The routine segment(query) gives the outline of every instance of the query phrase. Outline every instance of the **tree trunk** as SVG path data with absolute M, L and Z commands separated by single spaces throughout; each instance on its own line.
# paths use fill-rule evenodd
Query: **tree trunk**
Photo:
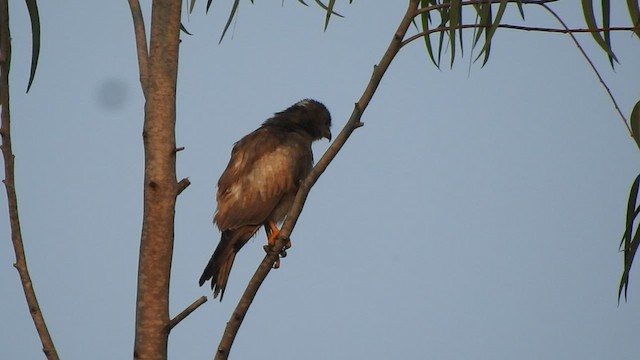
M 145 90 L 146 97 L 143 136 L 145 157 L 144 196 L 144 209 L 138 273 L 138 288 L 136 318 L 136 333 L 134 353 L 134 359 L 166 359 L 168 336 L 170 330 L 169 305 L 169 285 L 174 236 L 174 224 L 175 204 L 178 191 L 176 176 L 175 116 L 176 112 L 176 90 L 179 44 L 181 1 L 177 0 L 153 0 L 147 88 Z

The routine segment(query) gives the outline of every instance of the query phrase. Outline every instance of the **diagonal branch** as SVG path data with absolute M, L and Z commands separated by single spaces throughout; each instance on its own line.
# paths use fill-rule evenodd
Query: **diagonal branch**
M 136 43 L 137 54 L 139 66 L 141 88 L 146 100 L 148 89 L 147 91 L 148 77 L 148 48 L 146 38 L 146 33 L 144 21 L 140 5 L 138 0 L 129 0 L 129 4 L 133 20 Z
M 278 249 L 282 249 L 293 230 L 302 210 L 309 191 L 343 146 L 354 130 L 362 126 L 361 117 L 364 111 L 370 102 L 384 74 L 402 46 L 402 41 L 417 12 L 419 0 L 410 0 L 408 8 L 398 28 L 393 37 L 389 46 L 378 65 L 374 66 L 372 77 L 358 102 L 354 105 L 354 109 L 349 119 L 342 130 L 321 158 L 301 185 L 293 204 L 276 240 L 276 244 L 271 252 L 266 255 L 253 276 L 226 326 L 225 330 L 215 355 L 215 359 L 220 360 L 227 359 L 234 340 L 245 316 L 260 286 L 270 271 L 273 265 L 278 258 Z
M 170 321 L 168 325 L 169 331 L 170 331 L 178 324 L 194 311 L 202 305 L 208 301 L 207 297 L 203 296 L 199 298 L 186 308 L 177 315 L 172 319 Z
M 42 314 L 28 270 L 24 249 L 19 218 L 17 197 L 15 187 L 14 168 L 14 156 L 12 152 L 10 121 L 9 92 L 9 74 L 11 58 L 11 50 L 8 5 L 8 0 L 1 0 L 0 5 L 0 95 L 1 117 L 0 133 L 2 141 L 1 149 L 4 161 L 5 178 L 3 182 L 6 189 L 11 231 L 11 236 L 16 258 L 14 266 L 18 271 L 29 310 L 43 347 L 43 351 L 49 360 L 58 359 L 58 355 Z

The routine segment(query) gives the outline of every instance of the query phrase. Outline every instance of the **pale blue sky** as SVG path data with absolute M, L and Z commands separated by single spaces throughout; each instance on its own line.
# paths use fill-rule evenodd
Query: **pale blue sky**
M 452 67 L 438 70 L 430 63 L 420 40 L 404 48 L 391 65 L 358 129 L 312 191 L 292 239 L 293 247 L 279 270 L 270 273 L 249 312 L 232 350 L 232 358 L 325 359 L 636 359 L 640 311 L 640 282 L 637 269 L 632 274 L 629 301 L 617 307 L 617 287 L 623 261 L 617 247 L 623 228 L 628 188 L 639 171 L 639 153 L 601 86 L 567 36 L 498 30 L 488 65 L 470 67 L 468 54 Z M 143 159 L 141 133 L 143 110 L 131 19 L 126 1 L 95 2 L 75 1 L 39 2 L 43 36 L 39 70 L 31 92 L 25 96 L 30 52 L 29 25 L 24 4 L 12 1 L 12 116 L 17 185 L 25 245 L 35 289 L 62 359 L 120 359 L 132 357 L 138 250 L 141 222 Z M 207 16 L 202 1 L 184 23 L 195 36 L 182 36 L 177 120 L 178 174 L 193 183 L 178 199 L 171 305 L 173 315 L 210 290 L 196 282 L 220 236 L 211 222 L 216 181 L 225 166 L 233 143 L 274 113 L 305 97 L 323 101 L 333 114 L 335 134 L 343 126 L 406 9 L 406 2 L 364 2 L 338 6 L 345 19 L 335 18 L 323 33 L 324 12 L 313 6 L 306 8 L 295 1 L 243 3 L 225 41 L 217 43 L 229 10 L 229 2 L 216 1 Z M 263 255 L 264 234 L 260 233 L 237 257 L 223 302 L 209 301 L 171 332 L 170 358 L 211 359 L 226 321 Z M 3 290 L 0 359 L 43 359 L 15 269 L 4 195 L 0 209 L 0 286 Z M 614 48 L 621 62 L 614 72 L 588 35 L 579 36 L 627 115 L 640 96 L 640 43 L 628 33 L 614 34 Z M 571 26 L 584 26 L 577 2 L 564 1 L 554 5 Z M 528 26 L 556 26 L 552 19 L 538 8 L 526 8 Z M 612 24 L 628 26 L 629 20 L 622 1 L 613 8 Z M 519 22 L 514 8 L 505 15 L 508 23 Z M 317 159 L 327 146 L 326 140 L 315 145 Z

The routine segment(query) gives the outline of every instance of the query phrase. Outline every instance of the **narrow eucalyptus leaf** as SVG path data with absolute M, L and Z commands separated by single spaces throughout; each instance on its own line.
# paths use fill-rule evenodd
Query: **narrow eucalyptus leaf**
M 181 21 L 180 26 L 180 30 L 185 33 L 189 35 L 192 35 L 192 33 L 190 33 L 182 23 Z
M 343 16 L 338 13 L 334 11 L 329 9 L 327 5 L 325 5 L 322 1 L 318 0 L 315 0 L 316 4 L 322 8 L 323 9 L 329 11 L 333 15 L 335 15 L 342 18 Z M 334 1 L 336 0 L 332 0 Z
M 219 41 L 219 43 L 221 43 L 232 21 L 235 16 L 239 3 L 239 0 L 234 0 L 234 2 L 231 11 L 224 28 L 223 32 Z
M 456 30 L 460 25 L 461 0 L 451 0 L 450 4 L 449 17 L 449 36 L 451 59 L 450 66 L 452 67 L 455 59 L 456 47 Z
M 484 25 L 479 27 L 473 42 L 473 46 L 475 47 L 479 41 L 482 35 L 485 30 L 485 25 L 491 24 L 492 18 L 491 8 L 490 4 L 484 4 L 477 7 L 478 20 L 477 24 Z
M 638 101 L 633 108 L 629 120 L 633 138 L 640 149 L 640 101 Z
M 439 68 L 439 63 L 435 60 L 429 34 L 425 34 L 427 35 L 423 36 L 428 54 L 431 60 L 436 67 Z M 422 27 L 422 31 L 426 33 L 429 31 L 429 25 L 430 21 L 428 12 L 420 13 L 420 18 Z M 429 6 L 427 0 L 421 0 L 421 7 Z
M 639 234 L 638 230 L 632 238 L 634 223 L 640 209 L 636 209 L 638 193 L 640 186 L 640 174 L 634 180 L 629 193 L 625 223 L 625 229 L 620 246 L 623 253 L 624 263 L 624 270 L 620 280 L 618 296 L 618 302 L 620 301 L 623 289 L 625 296 L 625 301 L 627 296 L 627 292 L 629 273 L 633 259 L 637 250 L 637 243 L 639 240 Z M 633 249 L 635 243 L 635 251 Z
M 627 293 L 629 282 L 629 276 L 635 255 L 637 252 L 640 242 L 640 229 L 637 229 L 628 247 L 624 249 L 624 270 L 620 282 L 618 296 L 618 301 L 620 301 L 622 291 L 624 288 L 625 301 L 627 298 Z
M 610 25 L 610 0 L 602 0 L 601 5 L 602 3 L 602 14 L 604 33 L 604 40 L 608 48 L 612 50 L 611 42 L 610 29 L 609 31 Z M 614 68 L 614 64 L 613 57 L 608 53 L 608 57 L 611 67 Z
M 490 53 L 490 49 L 492 38 L 501 22 L 501 19 L 505 11 L 506 7 L 508 3 L 508 0 L 501 0 L 495 17 L 489 29 L 485 31 L 485 42 L 483 47 L 478 56 L 476 60 L 482 55 L 484 54 L 484 59 L 482 65 L 483 66 L 487 63 Z
M 438 27 L 442 28 L 446 27 L 450 20 L 450 8 L 446 7 L 438 9 L 440 15 L 441 21 L 440 25 Z M 441 61 L 441 57 L 444 43 L 445 39 L 445 32 L 440 30 L 439 35 L 438 58 L 437 62 L 440 63 Z M 450 2 L 447 0 L 445 0 L 445 2 Z
M 635 214 L 637 199 L 638 192 L 640 185 L 640 174 L 635 179 L 631 187 L 629 194 L 627 208 L 625 228 L 625 233 L 623 236 L 623 244 L 621 244 L 623 249 L 628 247 L 633 229 L 633 225 L 635 218 Z
M 523 9 L 523 5 L 521 0 L 518 0 L 517 2 L 517 6 L 519 11 L 520 17 L 521 15 L 522 20 L 525 20 L 524 10 Z
M 597 30 L 598 28 L 595 18 L 592 0 L 581 0 L 583 11 L 584 18 L 588 28 L 591 30 Z M 616 57 L 612 50 L 607 44 L 598 31 L 592 31 L 591 34 L 596 42 L 614 61 L 618 62 Z
M 37 5 L 36 0 L 26 0 L 26 3 L 30 19 L 31 24 L 32 40 L 32 54 L 31 61 L 30 74 L 27 88 L 26 93 L 30 90 L 34 80 L 39 58 L 40 46 L 40 25 L 39 14 Z
M 333 8 L 335 4 L 335 0 L 330 0 L 326 10 L 326 15 L 324 28 L 325 32 L 327 28 L 329 23 L 330 17 L 333 12 Z
M 634 31 L 636 35 L 636 36 L 640 38 L 640 28 L 638 27 L 640 24 L 640 10 L 639 5 L 637 0 L 627 0 L 627 4 L 632 25 L 636 27 Z

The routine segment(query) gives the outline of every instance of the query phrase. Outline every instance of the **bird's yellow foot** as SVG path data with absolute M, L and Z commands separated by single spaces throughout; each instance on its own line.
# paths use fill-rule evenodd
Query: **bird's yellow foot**
M 273 246 L 275 245 L 275 241 L 280 231 L 277 227 L 275 223 L 268 221 L 264 226 L 266 234 L 267 235 L 268 245 Z

